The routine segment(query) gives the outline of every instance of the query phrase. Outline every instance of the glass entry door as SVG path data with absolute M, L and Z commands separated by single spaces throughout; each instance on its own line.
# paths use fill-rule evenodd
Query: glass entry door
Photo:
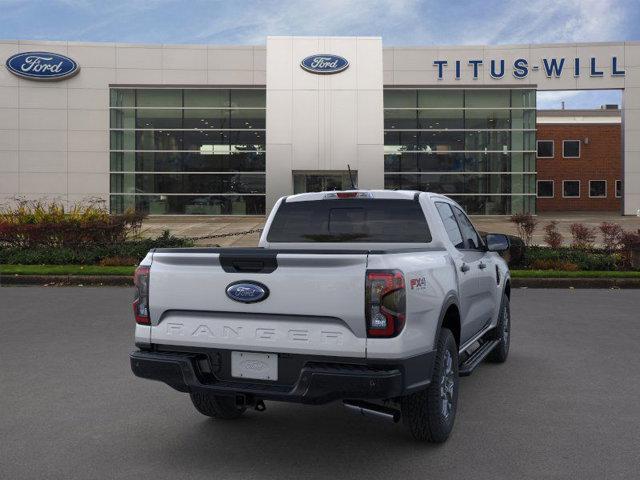
M 349 190 L 353 188 L 348 171 L 325 171 L 321 172 L 293 172 L 294 190 L 294 194 L 309 192 L 340 190 Z M 351 177 L 353 180 L 353 184 L 357 189 L 357 172 L 352 170 Z

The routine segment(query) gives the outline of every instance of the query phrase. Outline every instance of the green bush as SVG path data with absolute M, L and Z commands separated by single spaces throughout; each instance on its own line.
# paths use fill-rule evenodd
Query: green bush
M 597 249 L 583 250 L 567 247 L 563 247 L 554 249 L 545 247 L 532 246 L 527 249 L 525 256 L 520 266 L 527 268 L 531 268 L 532 264 L 541 262 L 564 262 L 576 264 L 580 270 L 589 271 L 607 271 L 618 270 L 621 259 L 621 255 Z
M 136 234 L 145 216 L 139 212 L 129 211 L 123 214 L 110 214 L 101 201 L 92 201 L 75 205 L 69 208 L 58 202 L 46 203 L 39 201 L 28 201 L 16 199 L 16 207 L 0 208 L 0 245 L 9 248 L 69 248 L 78 250 L 97 245 L 109 245 L 126 241 Z
M 133 257 L 141 261 L 150 249 L 157 248 L 171 248 L 190 247 L 194 243 L 190 240 L 181 238 L 171 235 L 167 229 L 163 234 L 154 239 L 148 239 L 130 240 L 106 246 L 99 245 L 82 249 L 36 247 L 38 248 L 28 248 L 10 247 L 0 248 L 0 264 L 20 264 L 24 265 L 47 264 L 59 265 L 64 264 L 83 264 L 87 265 L 96 264 L 105 258 L 122 257 Z

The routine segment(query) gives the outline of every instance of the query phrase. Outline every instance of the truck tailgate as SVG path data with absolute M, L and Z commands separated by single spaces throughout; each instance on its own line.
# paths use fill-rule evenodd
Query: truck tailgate
M 234 252 L 213 249 L 175 250 L 157 250 L 153 255 L 150 279 L 151 342 L 155 344 L 196 346 L 210 348 L 305 354 L 317 354 L 365 358 L 366 353 L 366 329 L 364 313 L 364 293 L 367 252 L 317 252 L 274 251 L 257 249 Z M 226 290 L 229 284 L 239 281 L 254 281 L 265 285 L 269 291 L 268 297 L 256 303 L 242 303 L 227 297 Z

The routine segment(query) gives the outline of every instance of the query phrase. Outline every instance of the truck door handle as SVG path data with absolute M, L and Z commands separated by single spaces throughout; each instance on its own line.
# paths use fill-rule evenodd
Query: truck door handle
M 465 263 L 463 263 L 460 268 L 460 269 L 462 272 L 466 272 L 470 270 L 470 267 Z
M 485 269 L 487 265 L 485 263 L 481 262 L 480 262 L 478 266 L 481 270 Z

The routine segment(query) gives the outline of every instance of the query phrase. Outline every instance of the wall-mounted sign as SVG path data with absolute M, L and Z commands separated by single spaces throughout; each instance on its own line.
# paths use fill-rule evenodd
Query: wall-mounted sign
M 59 80 L 67 78 L 77 74 L 80 68 L 78 64 L 70 58 L 63 55 L 46 52 L 26 52 L 11 56 L 6 62 L 6 66 L 9 71 L 17 76 L 34 80 Z
M 577 78 L 584 74 L 593 77 L 603 77 L 605 73 L 603 67 L 598 61 L 596 57 L 591 57 L 587 59 L 576 58 L 542 58 L 540 63 L 530 63 L 527 59 L 521 58 L 516 59 L 507 68 L 511 69 L 513 77 L 517 79 L 525 79 L 531 71 L 541 71 L 549 78 L 559 78 L 565 73 Z M 492 59 L 485 66 L 483 60 L 477 59 L 471 59 L 465 62 L 458 60 L 450 62 L 446 60 L 436 60 L 432 63 L 437 69 L 437 80 L 444 80 L 444 71 L 453 66 L 454 78 L 458 81 L 462 76 L 462 66 L 471 67 L 473 80 L 478 80 L 480 68 L 488 68 L 488 72 L 492 79 L 502 79 L 505 74 L 505 59 Z M 626 73 L 621 67 L 616 56 L 612 56 L 607 66 L 612 77 L 624 77 Z
M 317 74 L 332 74 L 340 72 L 348 68 L 349 62 L 341 56 L 329 54 L 315 54 L 317 55 L 312 55 L 305 58 L 301 61 L 301 67 L 306 71 Z

